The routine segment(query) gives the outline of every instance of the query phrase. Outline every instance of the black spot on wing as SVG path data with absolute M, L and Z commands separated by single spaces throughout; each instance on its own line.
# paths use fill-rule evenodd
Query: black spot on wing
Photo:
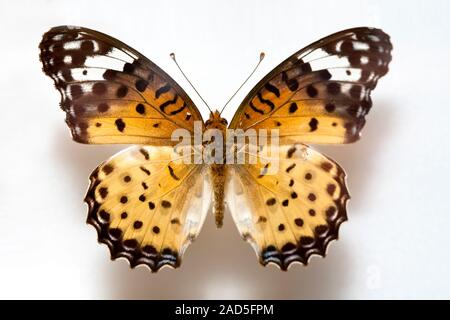
M 137 113 L 141 114 L 141 115 L 145 114 L 145 106 L 141 103 L 139 103 L 136 107 L 135 109 Z
M 249 106 L 250 104 L 250 108 L 254 111 L 263 115 L 264 115 L 264 111 L 255 107 L 252 101 L 250 101 Z
M 296 163 L 293 163 L 293 164 L 289 166 L 286 170 L 287 174 L 288 173 L 296 167 Z
M 137 79 L 139 80 L 136 80 L 135 84 L 135 88 L 140 92 L 144 92 L 146 89 L 148 85 L 148 83 L 147 81 L 142 79 Z
M 180 179 L 174 172 L 173 168 L 169 165 L 168 167 L 169 173 L 173 179 L 179 181 L 177 180 L 181 180 Z
M 139 151 L 144 157 L 146 160 L 149 160 L 149 154 L 147 150 L 143 148 L 140 148 Z
M 310 131 L 312 132 L 316 130 L 317 130 L 318 124 L 318 120 L 315 118 L 311 118 L 310 123 L 309 121 Z
M 258 99 L 264 104 L 268 106 L 269 106 L 270 110 L 269 112 L 273 110 L 275 107 L 274 103 L 271 101 L 263 98 L 261 92 L 258 92 L 257 95 Z
M 290 104 L 289 109 L 289 113 L 295 113 L 298 109 L 298 107 L 296 103 L 294 102 Z
M 178 109 L 174 110 L 170 112 L 170 115 L 174 115 L 179 113 L 183 111 L 186 107 L 186 103 L 182 103 L 184 104 Z M 190 114 L 188 117 L 188 114 L 186 117 L 188 121 L 190 118 Z
M 115 120 L 115 124 L 117 128 L 120 132 L 123 132 L 126 126 L 125 122 L 120 118 Z
M 124 85 L 121 86 L 117 89 L 116 94 L 117 98 L 123 98 L 127 95 L 128 91 L 128 87 Z
M 164 113 L 166 113 L 165 109 L 169 106 L 176 103 L 178 99 L 178 95 L 175 95 L 173 99 L 172 100 L 168 100 L 163 103 L 159 106 L 160 110 Z
M 289 148 L 287 152 L 287 158 L 291 158 L 296 151 L 297 150 L 295 146 L 294 146 L 290 148 Z
M 280 96 L 280 92 L 278 88 L 270 83 L 271 82 L 267 82 L 264 87 L 266 90 L 272 93 L 277 97 L 279 98 Z
M 299 88 L 299 84 L 297 80 L 295 79 L 289 79 L 289 78 L 286 72 L 283 72 L 282 75 L 282 81 L 285 82 L 285 83 L 290 91 L 295 91 Z
M 171 86 L 168 84 L 166 84 L 155 91 L 155 98 L 158 99 L 162 94 L 166 93 L 171 90 Z
M 151 174 L 150 171 L 143 166 L 140 166 L 140 170 L 144 172 L 146 175 L 150 175 Z

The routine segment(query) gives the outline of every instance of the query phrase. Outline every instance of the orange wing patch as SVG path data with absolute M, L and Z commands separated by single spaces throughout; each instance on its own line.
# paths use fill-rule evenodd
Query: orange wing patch
M 75 141 L 83 143 L 130 143 L 154 145 L 173 145 L 171 134 L 175 128 L 184 128 L 193 133 L 193 124 L 195 120 L 203 121 L 200 113 L 185 92 L 175 81 L 156 65 L 135 50 L 115 39 L 99 32 L 84 28 L 66 26 L 53 28 L 44 35 L 40 45 L 43 71 L 54 80 L 56 87 L 62 95 L 61 106 L 67 115 L 66 120 Z
M 365 117 L 372 105 L 370 94 L 375 87 L 379 78 L 387 73 L 390 60 L 392 47 L 388 35 L 377 29 L 357 28 L 340 32 L 324 38 L 289 57 L 263 79 L 256 86 L 244 100 L 229 127 L 247 129 L 276 128 L 280 130 L 281 143 L 287 144 L 300 141 L 310 143 L 347 143 L 356 141 L 365 122 Z

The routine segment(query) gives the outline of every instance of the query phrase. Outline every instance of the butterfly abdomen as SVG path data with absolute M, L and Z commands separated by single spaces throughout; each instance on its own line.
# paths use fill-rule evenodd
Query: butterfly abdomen
M 215 216 L 216 225 L 218 228 L 222 227 L 225 207 L 224 201 L 225 193 L 225 189 L 226 175 L 227 171 L 225 163 L 225 152 L 221 153 L 219 161 L 215 162 L 210 165 L 210 180 L 212 185 L 213 191 L 213 212 Z M 227 123 L 226 119 L 222 118 L 219 112 L 215 111 L 216 112 L 211 112 L 210 117 L 205 123 L 206 129 L 219 130 L 222 134 L 223 139 L 225 139 L 226 133 Z
M 215 216 L 216 225 L 218 228 L 222 227 L 225 208 L 224 202 L 225 192 L 225 185 L 227 170 L 226 165 L 222 164 L 212 164 L 210 167 L 210 172 L 211 180 L 213 191 L 213 212 Z

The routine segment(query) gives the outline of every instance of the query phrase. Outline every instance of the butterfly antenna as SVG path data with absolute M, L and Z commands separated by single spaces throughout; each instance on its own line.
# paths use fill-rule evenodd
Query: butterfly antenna
M 222 109 L 221 108 L 220 115 L 224 110 L 225 108 L 229 103 L 236 95 L 245 84 L 251 77 L 255 72 L 261 63 L 265 56 L 265 53 L 263 52 L 260 53 L 260 58 L 257 64 L 253 70 L 250 74 L 245 80 L 234 93 L 225 104 Z
M 170 57 L 171 57 L 182 74 L 187 81 L 197 94 L 207 107 L 212 114 L 212 110 L 211 109 L 207 103 L 200 94 L 188 78 L 183 71 L 179 65 L 175 57 L 175 53 L 170 53 Z

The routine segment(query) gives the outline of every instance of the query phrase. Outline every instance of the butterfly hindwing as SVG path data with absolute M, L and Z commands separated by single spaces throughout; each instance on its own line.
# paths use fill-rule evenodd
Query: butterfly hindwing
M 365 123 L 365 117 L 372 105 L 370 94 L 375 87 L 379 78 L 386 74 L 391 57 L 392 46 L 388 35 L 379 29 L 367 28 L 355 28 L 336 33 L 320 40 L 299 51 L 287 59 L 261 80 L 244 100 L 230 124 L 230 128 L 255 129 L 266 129 L 275 128 L 280 130 L 281 142 L 288 144 L 300 141 L 306 143 L 349 143 L 359 139 L 360 132 Z
M 254 155 L 258 161 L 254 164 L 236 165 L 232 167 L 227 188 L 227 203 L 236 224 L 243 238 L 249 242 L 255 250 L 262 264 L 274 263 L 286 271 L 291 263 L 296 262 L 307 265 L 310 255 L 316 254 L 324 257 L 329 242 L 338 238 L 339 225 L 347 219 L 346 210 L 346 203 L 349 198 L 349 194 L 346 187 L 344 171 L 333 161 L 303 144 L 298 144 L 289 146 L 283 146 L 269 158 L 263 158 L 259 153 Z M 278 169 L 270 174 L 265 168 L 275 165 L 274 161 L 278 162 Z
M 53 79 L 56 87 L 62 95 L 61 106 L 66 113 L 66 121 L 71 130 L 74 140 L 83 143 L 129 143 L 153 145 L 174 145 L 170 138 L 174 129 L 183 128 L 193 133 L 194 120 L 202 120 L 200 113 L 181 87 L 161 69 L 138 52 L 120 41 L 102 33 L 82 27 L 61 26 L 53 28 L 44 35 L 40 45 L 40 55 L 44 72 Z
M 135 146 L 124 150 L 98 167 L 91 175 L 91 184 L 85 199 L 89 206 L 88 222 L 97 229 L 99 241 L 108 245 L 112 258 L 125 257 L 133 267 L 142 263 L 155 272 L 165 265 L 178 268 L 185 250 L 199 233 L 209 207 L 210 196 L 206 190 L 207 186 L 204 182 L 202 165 L 185 164 L 185 160 L 190 154 L 182 156 L 175 152 L 172 147 Z

